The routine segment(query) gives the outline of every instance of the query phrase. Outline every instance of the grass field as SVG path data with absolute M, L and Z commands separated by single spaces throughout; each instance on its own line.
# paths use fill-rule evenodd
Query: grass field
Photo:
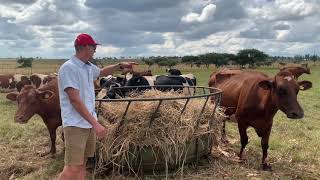
M 307 91 L 300 91 L 298 99 L 305 111 L 305 117 L 300 120 L 295 120 L 287 119 L 283 112 L 278 112 L 275 118 L 269 145 L 269 159 L 273 167 L 273 172 L 264 172 L 259 169 L 261 155 L 260 138 L 258 138 L 253 129 L 249 129 L 249 143 L 246 148 L 246 155 L 247 159 L 245 163 L 238 163 L 236 154 L 239 152 L 240 145 L 238 131 L 235 123 L 227 123 L 227 132 L 230 143 L 222 147 L 224 154 L 214 152 L 209 162 L 204 161 L 198 168 L 189 165 L 184 171 L 186 179 L 320 179 L 320 155 L 319 151 L 320 147 L 320 86 L 319 82 L 320 72 L 320 67 L 311 67 L 312 75 L 304 75 L 299 79 L 304 80 L 309 80 L 313 82 L 313 88 Z M 45 157 L 40 157 L 39 153 L 46 150 L 49 140 L 47 131 L 42 121 L 38 116 L 34 116 L 27 124 L 17 124 L 13 122 L 14 113 L 16 109 L 15 104 L 5 99 L 5 93 L 0 93 L 0 106 L 1 110 L 0 125 L 0 179 L 8 179 L 10 176 L 22 179 L 53 179 L 57 177 L 57 173 L 62 170 L 63 164 L 63 158 L 62 143 L 59 132 L 58 137 L 58 152 L 55 158 Z M 199 68 L 191 68 L 183 66 L 183 73 L 193 73 L 198 79 L 198 85 L 206 86 L 210 74 L 212 73 L 213 69 Z M 262 68 L 258 70 L 271 75 L 275 74 L 278 70 L 274 68 Z M 164 74 L 165 70 L 152 67 L 153 74 Z M 120 176 L 116 176 L 116 178 L 125 178 Z M 139 69 L 146 68 L 142 65 Z

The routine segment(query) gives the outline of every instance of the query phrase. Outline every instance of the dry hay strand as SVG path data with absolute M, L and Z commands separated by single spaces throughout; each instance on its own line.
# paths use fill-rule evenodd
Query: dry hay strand
M 189 142 L 204 135 L 210 138 L 217 139 L 212 142 L 216 143 L 220 132 L 221 123 L 224 116 L 220 108 L 217 108 L 214 114 L 214 105 L 209 102 L 204 107 L 205 98 L 190 99 L 183 114 L 181 112 L 187 100 L 186 99 L 170 100 L 163 100 L 157 113 L 154 113 L 160 101 L 140 101 L 132 102 L 125 117 L 123 117 L 128 102 L 104 102 L 101 106 L 101 115 L 98 120 L 107 128 L 107 136 L 99 142 L 99 146 L 98 163 L 96 171 L 100 172 L 104 171 L 107 167 L 114 169 L 122 170 L 126 169 L 135 173 L 140 170 L 140 156 L 151 149 L 152 155 L 155 159 L 154 164 L 165 162 L 166 173 L 170 167 L 178 168 L 181 173 L 191 146 L 185 145 Z M 183 97 L 177 92 L 163 92 L 155 90 L 148 90 L 143 93 L 134 93 L 130 94 L 130 98 L 149 98 L 160 97 L 164 98 L 173 97 Z M 202 146 L 210 146 L 210 144 L 204 145 L 207 143 L 199 141 Z M 154 119 L 150 125 L 151 118 L 155 118 Z M 213 121 L 210 129 L 210 121 Z M 204 110 L 200 117 L 203 106 Z M 157 168 L 153 167 L 153 171 Z M 209 149 L 210 147 L 203 147 Z
M 36 168 L 25 164 L 11 164 L 10 166 L 1 170 L 0 171 L 0 177 L 6 179 L 14 179 L 20 177 L 22 177 L 36 170 Z

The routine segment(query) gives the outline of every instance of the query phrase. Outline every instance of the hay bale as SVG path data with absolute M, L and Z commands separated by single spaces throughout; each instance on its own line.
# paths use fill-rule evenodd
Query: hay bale
M 220 108 L 216 109 L 215 118 L 213 111 L 214 105 L 208 102 L 204 109 L 203 113 L 200 117 L 200 113 L 205 102 L 204 98 L 190 99 L 183 115 L 181 112 L 187 99 L 171 100 L 164 100 L 161 105 L 157 113 L 154 113 L 160 101 L 144 101 L 132 102 L 126 116 L 122 118 L 128 102 L 104 102 L 101 106 L 101 113 L 99 120 L 108 130 L 106 138 L 102 139 L 99 144 L 99 156 L 98 171 L 109 165 L 120 168 L 125 168 L 136 172 L 141 167 L 141 158 L 146 163 L 154 164 L 153 170 L 157 169 L 156 165 L 159 165 L 160 161 L 165 162 L 166 171 L 171 168 L 168 166 L 182 168 L 190 153 L 195 153 L 194 147 L 190 145 L 198 141 L 199 150 L 210 150 L 210 146 L 211 138 L 218 139 L 216 137 L 220 132 L 221 119 L 224 118 Z M 135 93 L 130 94 L 130 98 L 175 97 L 181 97 L 182 95 L 176 92 L 164 92 L 153 90 L 148 90 L 141 94 Z M 152 156 L 154 162 L 149 162 L 146 158 L 140 156 Z M 211 129 L 209 123 L 212 119 L 214 125 Z M 150 119 L 155 119 L 150 126 Z

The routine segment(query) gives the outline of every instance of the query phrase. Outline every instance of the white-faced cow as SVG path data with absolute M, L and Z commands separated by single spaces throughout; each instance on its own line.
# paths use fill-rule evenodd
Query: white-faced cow
M 277 111 L 280 110 L 287 115 L 288 118 L 295 119 L 303 118 L 304 112 L 298 102 L 297 97 L 299 90 L 306 90 L 312 87 L 312 83 L 308 81 L 296 81 L 292 74 L 289 72 L 280 72 L 272 78 L 260 72 L 252 71 L 242 71 L 222 70 L 211 75 L 209 82 L 209 86 L 218 88 L 223 91 L 221 102 L 221 106 L 228 108 L 225 115 L 235 115 L 238 125 L 238 129 L 240 134 L 241 144 L 241 149 L 239 155 L 240 159 L 244 158 L 244 150 L 248 142 L 247 129 L 249 126 L 254 128 L 258 136 L 261 137 L 261 143 L 263 155 L 261 164 L 264 170 L 271 170 L 271 166 L 267 162 L 267 154 L 269 138 L 273 122 L 273 118 Z
M 45 155 L 51 153 L 52 155 L 56 153 L 56 148 L 55 144 L 56 140 L 56 130 L 62 123 L 60 112 L 60 108 L 58 90 L 57 80 L 55 79 L 47 84 L 37 89 L 31 85 L 24 86 L 20 92 L 13 92 L 6 95 L 7 99 L 17 102 L 17 110 L 14 118 L 15 122 L 22 123 L 27 123 L 28 121 L 33 115 L 38 114 L 43 120 L 49 132 L 50 137 L 51 141 L 51 147 L 49 152 L 42 155 Z
M 20 92 L 22 88 L 26 85 L 31 85 L 31 82 L 28 76 L 20 74 L 15 74 L 14 77 L 13 83 L 15 86 L 17 90 L 18 91 Z
M 44 84 L 44 80 L 48 77 L 48 75 L 35 73 L 36 74 L 32 74 L 30 77 L 31 84 L 35 87 L 38 88 Z

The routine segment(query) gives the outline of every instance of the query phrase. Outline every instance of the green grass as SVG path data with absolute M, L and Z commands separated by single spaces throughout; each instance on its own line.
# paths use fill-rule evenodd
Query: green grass
M 272 131 L 269 143 L 269 159 L 273 166 L 274 172 L 266 172 L 260 171 L 259 167 L 261 156 L 260 138 L 258 138 L 253 129 L 249 129 L 249 143 L 246 149 L 247 162 L 243 163 L 237 163 L 236 156 L 240 147 L 238 131 L 235 123 L 227 123 L 227 134 L 232 143 L 222 148 L 228 153 L 230 157 L 222 156 L 215 157 L 210 163 L 204 163 L 197 169 L 191 166 L 188 167 L 184 170 L 186 179 L 251 179 L 319 179 L 320 153 L 320 85 L 318 82 L 320 75 L 320 67 L 311 67 L 312 74 L 300 77 L 301 80 L 309 80 L 313 82 L 312 89 L 305 91 L 300 91 L 298 99 L 305 112 L 305 118 L 298 120 L 293 120 L 289 119 L 280 111 L 276 114 Z M 58 135 L 58 153 L 55 159 L 48 157 L 39 157 L 36 152 L 47 150 L 48 140 L 48 133 L 41 119 L 37 116 L 33 117 L 27 124 L 16 124 L 13 120 L 16 108 L 15 104 L 5 99 L 6 94 L 0 93 L 0 107 L 2 112 L 0 118 L 0 175 L 2 169 L 20 164 L 25 167 L 31 167 L 35 169 L 29 174 L 23 176 L 23 179 L 47 179 L 55 177 L 63 169 L 63 153 L 61 149 L 62 145 L 59 133 Z M 214 70 L 211 66 L 209 69 L 203 68 L 192 68 L 183 66 L 181 70 L 185 73 L 192 73 L 198 78 L 198 85 L 203 86 L 207 86 L 209 76 Z M 274 74 L 279 70 L 272 68 L 257 69 L 270 75 Z M 165 68 L 159 69 L 152 67 L 153 74 L 165 74 Z M 147 66 L 140 66 L 139 69 L 147 69 Z

